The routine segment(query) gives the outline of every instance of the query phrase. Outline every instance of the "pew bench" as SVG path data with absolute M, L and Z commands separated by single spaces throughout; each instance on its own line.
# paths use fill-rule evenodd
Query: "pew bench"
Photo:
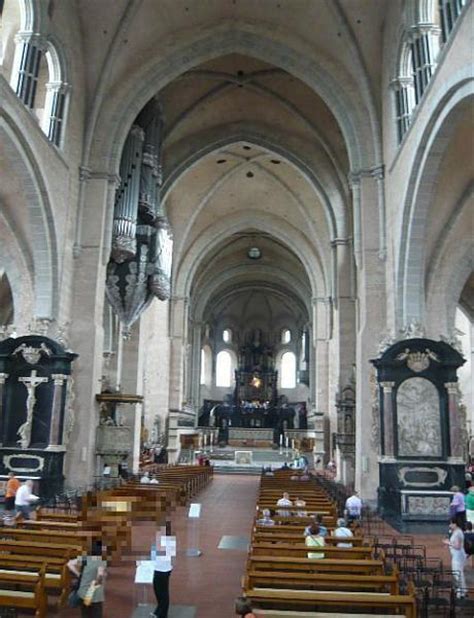
M 283 543 L 257 542 L 252 544 L 250 550 L 251 554 L 255 556 L 262 555 L 270 556 L 274 555 L 279 556 L 284 556 L 307 557 L 307 553 L 324 553 L 324 557 L 321 560 L 328 558 L 351 559 L 357 559 L 361 560 L 374 558 L 374 548 L 365 546 L 348 548 L 327 546 L 321 547 L 308 547 L 303 543 Z
M 396 570 L 390 575 L 369 575 L 350 573 L 345 574 L 331 573 L 293 573 L 270 571 L 260 571 L 250 570 L 244 577 L 243 588 L 255 589 L 259 588 L 332 590 L 342 591 L 387 592 L 394 594 L 399 594 L 399 575 Z
M 263 526 L 264 530 L 263 532 L 262 528 L 253 531 L 252 542 L 270 542 L 290 544 L 293 543 L 301 544 L 303 537 L 303 531 L 293 534 L 279 532 L 279 526 Z M 363 537 L 359 536 L 341 538 L 328 535 L 329 536 L 324 537 L 326 545 L 334 546 L 338 543 L 351 543 L 353 547 L 360 547 L 368 544 Z M 271 529 L 272 531 L 267 531 L 267 529 Z
M 332 559 L 328 558 L 316 560 L 305 557 L 289 557 L 268 555 L 266 556 L 260 556 L 250 555 L 248 559 L 248 571 L 273 571 L 296 572 L 319 573 L 338 573 L 347 574 L 348 572 L 356 574 L 363 574 L 384 575 L 384 562 L 378 558 L 377 560 L 371 559 L 360 560 L 350 559 Z
M 34 610 L 36 618 L 45 618 L 47 614 L 47 599 L 44 588 L 44 570 L 37 573 L 4 573 L 0 572 L 0 607 L 10 608 L 18 610 Z
M 416 618 L 416 602 L 413 594 L 403 595 L 393 595 L 382 593 L 341 592 L 333 591 L 324 592 L 310 590 L 260 589 L 245 589 L 244 596 L 259 607 L 288 609 L 292 607 L 309 609 L 313 610 L 322 608 L 340 613 L 341 609 L 357 609 L 382 611 L 387 609 L 393 613 L 400 610 L 406 618 Z

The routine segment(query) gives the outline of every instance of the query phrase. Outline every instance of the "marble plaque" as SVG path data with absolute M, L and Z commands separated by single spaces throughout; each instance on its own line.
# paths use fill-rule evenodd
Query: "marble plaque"
M 408 379 L 401 384 L 397 392 L 397 418 L 398 440 L 398 455 L 412 457 L 427 457 L 442 456 L 441 425 L 439 399 L 438 391 L 434 384 L 425 378 L 417 377 Z
M 406 512 L 412 515 L 440 515 L 448 517 L 449 511 L 450 497 L 446 496 L 421 496 L 411 495 L 408 496 Z

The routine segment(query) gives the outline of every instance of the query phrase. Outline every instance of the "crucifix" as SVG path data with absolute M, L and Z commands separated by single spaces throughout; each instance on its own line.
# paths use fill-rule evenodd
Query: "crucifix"
M 37 370 L 32 370 L 30 376 L 17 378 L 19 382 L 24 384 L 28 394 L 26 402 L 26 414 L 27 412 L 26 421 L 19 428 L 17 433 L 20 437 L 19 442 L 22 448 L 28 448 L 31 440 L 31 436 L 33 413 L 36 402 L 35 389 L 42 383 L 48 382 L 49 378 L 47 377 L 37 377 Z

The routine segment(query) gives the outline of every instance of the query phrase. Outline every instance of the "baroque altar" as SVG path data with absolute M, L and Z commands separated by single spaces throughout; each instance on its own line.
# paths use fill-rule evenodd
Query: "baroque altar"
M 73 423 L 73 402 L 71 365 L 77 355 L 64 349 L 58 342 L 43 336 L 29 335 L 17 338 L 9 338 L 0 342 L 0 478 L 12 471 L 20 478 L 34 478 L 39 480 L 41 495 L 47 497 L 61 490 L 64 478 L 63 473 L 64 455 Z
M 423 338 L 414 338 L 400 341 L 386 349 L 380 357 L 371 361 L 377 370 L 378 400 L 380 415 L 380 466 L 379 509 L 387 514 L 406 520 L 447 520 L 451 495 L 450 490 L 452 485 L 464 486 L 464 444 L 465 420 L 458 402 L 457 369 L 466 361 L 453 347 L 442 341 L 438 342 Z

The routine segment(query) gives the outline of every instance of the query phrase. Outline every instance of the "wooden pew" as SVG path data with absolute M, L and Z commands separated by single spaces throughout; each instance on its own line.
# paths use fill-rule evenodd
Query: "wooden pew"
M 47 610 L 47 600 L 44 588 L 44 568 L 38 573 L 0 573 L 0 606 L 21 610 L 33 610 L 36 618 L 45 618 Z
M 14 554 L 48 557 L 58 557 L 68 560 L 77 556 L 83 554 L 83 549 L 80 545 L 75 545 L 54 543 L 47 541 L 42 542 L 38 541 L 21 541 L 13 539 L 0 539 L 0 554 Z
M 278 571 L 256 571 L 250 570 L 244 578 L 244 588 L 255 589 L 259 588 L 332 590 L 343 591 L 388 592 L 392 594 L 399 594 L 399 575 L 397 571 L 390 575 L 369 575 L 352 573 L 348 574 L 330 573 L 290 573 Z
M 328 558 L 316 560 L 305 557 L 278 556 L 270 555 L 264 556 L 258 555 L 250 555 L 248 560 L 247 571 L 276 571 L 314 573 L 337 573 L 348 574 L 346 573 L 384 575 L 384 565 L 383 560 L 365 559 L 361 560 L 351 559 L 342 559 Z
M 252 542 L 260 543 L 261 542 L 269 542 L 290 544 L 293 543 L 301 543 L 304 538 L 302 532 L 292 533 L 294 534 L 279 531 L 280 526 L 270 526 L 256 529 L 255 528 L 252 537 Z M 363 537 L 359 536 L 341 538 L 328 535 L 324 538 L 326 545 L 334 546 L 341 542 L 342 543 L 351 543 L 353 547 L 360 547 L 366 544 Z
M 80 546 L 82 550 L 87 552 L 91 545 L 91 541 L 93 534 L 88 531 L 73 532 L 69 532 L 58 530 L 54 531 L 40 530 L 32 530 L 21 528 L 9 528 L 5 527 L 0 530 L 0 540 L 6 540 L 10 539 L 20 541 L 58 544 L 62 544 L 74 546 Z
M 380 593 L 332 592 L 327 592 L 308 590 L 246 589 L 244 593 L 245 597 L 258 607 L 289 609 L 293 607 L 310 609 L 314 612 L 315 606 L 319 609 L 331 609 L 337 611 L 358 607 L 362 609 L 384 611 L 402 610 L 406 618 L 416 618 L 416 602 L 413 594 L 403 595 L 393 595 Z
M 274 555 L 279 556 L 283 556 L 306 557 L 308 553 L 324 553 L 325 558 L 354 559 L 372 559 L 374 554 L 374 548 L 365 546 L 348 548 L 327 546 L 321 547 L 308 547 L 303 543 L 280 543 L 258 542 L 252 544 L 250 550 L 251 555 L 255 556 L 260 555 L 270 556 Z

